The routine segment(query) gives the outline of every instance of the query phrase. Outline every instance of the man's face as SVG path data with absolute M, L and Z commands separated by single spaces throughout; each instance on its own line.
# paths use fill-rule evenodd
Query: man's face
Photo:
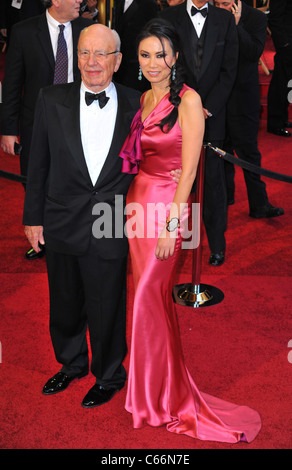
M 201 8 L 206 4 L 209 2 L 202 0 L 192 0 L 192 1 L 197 8 Z
M 79 17 L 80 4 L 82 3 L 82 0 L 52 0 L 52 7 L 49 9 L 53 11 L 53 15 L 58 21 L 63 23 L 74 20 L 75 19 Z
M 98 93 L 106 88 L 112 80 L 113 73 L 118 70 L 122 56 L 120 52 L 108 55 L 107 54 L 116 51 L 116 43 L 115 38 L 111 30 L 102 24 L 97 24 L 89 27 L 81 33 L 78 45 L 78 65 L 84 85 L 95 93 Z
M 235 2 L 234 0 L 218 0 L 213 2 L 215 7 L 226 9 L 226 10 L 231 11 L 232 7 Z
M 175 6 L 184 2 L 186 0 L 167 0 L 168 5 L 171 6 Z

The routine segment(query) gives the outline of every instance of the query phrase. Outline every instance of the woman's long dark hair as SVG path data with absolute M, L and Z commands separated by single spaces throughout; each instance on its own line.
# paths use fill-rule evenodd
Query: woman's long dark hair
M 164 39 L 168 41 L 172 49 L 174 55 L 180 52 L 179 42 L 179 38 L 174 27 L 167 21 L 161 18 L 157 18 L 149 21 L 144 27 L 137 38 L 137 49 L 138 49 L 140 42 L 145 39 L 153 36 L 159 39 L 161 43 L 163 52 L 165 53 L 164 46 L 162 40 Z M 169 101 L 174 107 L 173 109 L 158 125 L 165 134 L 170 131 L 176 122 L 178 117 L 178 107 L 181 101 L 179 94 L 182 88 L 184 82 L 183 77 L 183 68 L 177 59 L 175 66 L 175 77 L 173 78 L 172 68 L 169 69 L 171 70 L 170 77 L 170 94 Z

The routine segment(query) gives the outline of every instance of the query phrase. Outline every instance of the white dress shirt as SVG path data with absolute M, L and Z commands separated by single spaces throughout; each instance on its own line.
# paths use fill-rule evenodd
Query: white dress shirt
M 187 6 L 186 4 L 187 11 L 193 24 L 195 29 L 198 36 L 199 38 L 200 36 L 206 20 L 201 14 L 197 14 L 193 16 L 191 14 L 191 10 L 192 6 L 193 6 L 199 10 L 205 8 L 209 9 L 208 8 L 208 3 L 207 3 L 202 7 L 200 9 L 198 8 L 193 4 L 192 0 L 187 0 Z
M 87 166 L 93 186 L 95 184 L 108 154 L 112 141 L 117 113 L 117 93 L 113 82 L 105 89 L 106 95 L 110 98 L 106 105 L 101 109 L 97 100 L 88 106 L 85 101 L 85 92 L 94 93 L 87 88 L 82 81 L 80 91 L 80 126 L 82 145 Z
M 124 8 L 124 12 L 128 9 L 133 2 L 135 0 L 125 0 Z
M 68 83 L 74 81 L 73 70 L 73 46 L 72 29 L 71 22 L 66 22 L 68 23 L 63 23 L 65 27 L 64 30 L 64 37 L 66 41 L 67 46 L 68 58 Z M 46 9 L 46 14 L 49 30 L 51 41 L 53 51 L 55 59 L 56 59 L 58 39 L 59 33 L 59 27 L 60 23 L 53 18 Z

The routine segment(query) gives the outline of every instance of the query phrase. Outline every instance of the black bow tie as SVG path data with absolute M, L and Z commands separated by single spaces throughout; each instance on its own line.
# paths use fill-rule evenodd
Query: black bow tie
M 197 14 L 197 13 L 201 13 L 204 18 L 206 18 L 208 10 L 207 8 L 203 8 L 202 10 L 199 10 L 193 6 L 191 8 L 191 15 L 193 16 Z
M 107 97 L 105 91 L 101 91 L 103 92 L 96 94 L 88 92 L 85 92 L 85 99 L 87 106 L 91 105 L 94 100 L 98 100 L 100 108 L 103 108 L 107 103 L 109 99 L 109 97 Z

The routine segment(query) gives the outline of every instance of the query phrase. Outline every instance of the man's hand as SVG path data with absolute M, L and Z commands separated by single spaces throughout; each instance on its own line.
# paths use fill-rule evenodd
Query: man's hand
M 41 251 L 39 244 L 44 245 L 45 245 L 45 241 L 43 235 L 43 226 L 25 226 L 24 230 L 25 234 L 29 241 L 32 247 L 37 253 Z
M 87 6 L 89 11 L 85 11 L 82 15 L 82 17 L 87 19 L 91 19 L 95 16 L 97 5 L 97 0 L 88 0 L 87 2 Z
M 175 169 L 177 170 L 172 170 L 170 173 L 173 178 L 174 182 L 178 183 L 181 175 L 182 171 L 181 169 Z
M 233 13 L 235 20 L 236 25 L 238 25 L 239 22 L 241 17 L 242 9 L 242 5 L 241 0 L 238 0 L 238 4 L 234 3 L 231 9 L 232 14 Z
M 89 11 L 94 12 L 95 8 L 96 10 L 97 4 L 97 0 L 88 0 L 87 2 L 87 6 L 89 10 Z
M 19 143 L 18 138 L 17 136 L 13 136 L 3 135 L 1 141 L 1 147 L 4 152 L 7 153 L 11 155 L 15 155 L 14 149 L 14 145 L 16 142 Z

